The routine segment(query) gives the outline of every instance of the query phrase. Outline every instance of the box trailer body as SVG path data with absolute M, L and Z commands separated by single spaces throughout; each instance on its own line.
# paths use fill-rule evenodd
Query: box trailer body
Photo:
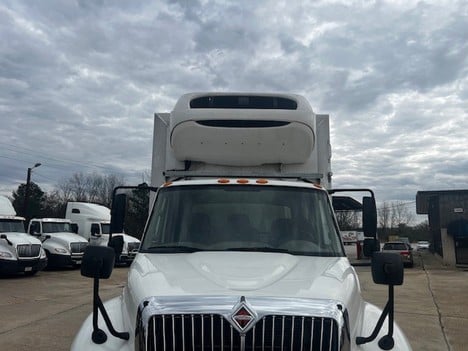
M 156 192 L 151 200 L 151 208 L 139 251 L 129 271 L 127 284 L 121 296 L 106 302 L 103 307 L 109 316 L 108 321 L 95 313 L 87 318 L 72 344 L 72 350 L 294 350 L 337 351 L 378 350 L 377 342 L 361 337 L 371 334 L 381 314 L 381 309 L 362 300 L 357 275 L 346 256 L 328 190 L 331 184 L 329 116 L 315 114 L 305 98 L 290 94 L 220 93 L 194 93 L 181 96 L 171 113 L 155 114 L 152 172 L 152 187 Z M 406 338 L 397 325 L 392 326 L 394 350 L 412 350 Z M 378 337 L 384 338 L 385 330 L 379 330 Z
M 24 272 L 27 275 L 32 275 L 43 269 L 47 263 L 46 255 L 42 247 L 41 241 L 25 232 L 24 218 L 16 215 L 16 211 L 8 198 L 0 195 L 0 274 L 12 274 Z
M 81 265 L 84 251 L 88 245 L 88 241 L 81 236 L 73 232 L 71 220 L 60 218 L 34 218 L 30 220 L 28 228 L 28 233 L 38 238 L 42 243 L 43 247 L 46 252 L 48 260 L 48 267 L 64 267 L 71 266 L 73 267 Z
M 108 246 L 110 228 L 110 221 L 111 217 L 109 208 L 98 204 L 83 202 L 68 202 L 67 204 L 65 217 L 73 222 L 77 224 L 79 236 L 80 235 L 87 240 L 92 245 Z M 132 236 L 124 233 L 119 233 L 123 238 L 123 245 L 122 252 L 118 260 L 119 262 L 126 263 L 131 263 L 134 258 L 139 247 L 140 241 Z

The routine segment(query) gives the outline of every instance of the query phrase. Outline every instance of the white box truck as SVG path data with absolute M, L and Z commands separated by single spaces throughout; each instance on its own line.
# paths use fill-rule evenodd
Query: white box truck
M 362 299 L 357 275 L 345 254 L 331 198 L 338 190 L 331 188 L 331 178 L 328 116 L 315 114 L 305 98 L 291 94 L 195 93 L 182 96 L 170 114 L 155 114 L 152 183 L 148 189 L 155 192 L 139 251 L 128 273 L 128 282 L 121 296 L 103 303 L 98 295 L 99 280 L 110 277 L 113 264 L 113 248 L 88 246 L 80 273 L 94 279 L 93 312 L 83 324 L 72 345 L 71 350 L 312 350 L 316 351 L 383 350 L 411 350 L 408 341 L 393 319 L 394 286 L 403 284 L 403 267 L 400 257 L 376 252 L 371 266 L 375 283 L 388 285 L 389 299 L 383 311 Z M 363 228 L 369 240 L 368 250 L 375 249 L 376 213 L 373 192 L 367 192 L 372 195 L 362 198 Z M 122 227 L 126 186 L 116 190 L 113 203 L 111 233 Z
M 30 220 L 28 228 L 28 233 L 38 238 L 42 243 L 43 247 L 46 252 L 48 260 L 47 268 L 65 267 L 70 266 L 75 267 L 81 265 L 84 251 L 89 243 L 81 236 L 73 232 L 72 224 L 71 220 L 59 218 L 34 218 Z
M 91 245 L 108 246 L 110 228 L 110 209 L 102 205 L 93 203 L 79 202 L 68 202 L 67 204 L 65 217 L 77 225 L 77 233 L 90 242 Z M 133 261 L 140 244 L 140 240 L 130 235 L 123 233 L 118 233 L 123 239 L 122 250 L 116 262 L 129 264 Z
M 16 211 L 8 198 L 4 196 L 0 196 L 0 274 L 12 274 L 24 272 L 27 275 L 33 275 L 44 268 L 47 263 L 47 258 L 42 246 L 41 241 L 25 232 L 24 218 L 16 215 Z

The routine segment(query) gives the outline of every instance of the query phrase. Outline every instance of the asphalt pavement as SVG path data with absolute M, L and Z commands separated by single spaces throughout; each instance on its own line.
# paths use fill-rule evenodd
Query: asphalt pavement
M 91 310 L 92 294 L 92 280 L 81 276 L 79 270 L 66 269 L 40 272 L 34 277 L 23 276 L 0 278 L 0 350 L 13 351 L 45 351 L 68 350 L 75 334 Z M 405 280 L 403 285 L 395 288 L 395 319 L 410 340 L 413 350 L 430 351 L 461 351 L 468 350 L 468 272 L 461 268 L 444 266 L 439 258 L 427 252 L 419 253 L 415 252 L 415 268 L 405 268 Z M 387 287 L 373 284 L 369 265 L 355 266 L 360 280 L 363 298 L 382 308 L 386 304 L 387 294 Z M 126 281 L 128 268 L 115 268 L 110 279 L 101 282 L 101 295 L 104 300 L 120 294 Z

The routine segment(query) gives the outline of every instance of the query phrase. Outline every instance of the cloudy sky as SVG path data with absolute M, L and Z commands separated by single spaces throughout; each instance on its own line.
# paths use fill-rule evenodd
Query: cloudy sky
M 47 191 L 76 172 L 124 175 L 128 183 L 138 184 L 151 167 L 153 113 L 170 111 L 181 94 L 194 91 L 254 91 L 298 93 L 306 97 L 316 112 L 331 114 L 334 186 L 374 187 L 379 201 L 414 202 L 417 190 L 468 189 L 468 1 L 416 1 L 408 0 L 382 1 L 253 1 L 191 0 L 169 1 L 10 1 L 0 0 L 0 193 L 8 195 L 25 181 L 27 169 L 39 161 L 43 165 L 33 171 L 33 180 Z

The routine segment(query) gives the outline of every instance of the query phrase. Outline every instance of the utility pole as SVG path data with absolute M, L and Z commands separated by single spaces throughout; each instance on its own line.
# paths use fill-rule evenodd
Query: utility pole
M 27 222 L 30 220 L 28 205 L 29 205 L 30 187 L 32 169 L 36 168 L 42 165 L 40 164 L 42 163 L 37 163 L 32 167 L 28 168 L 27 173 L 27 178 L 25 192 L 24 203 L 24 207 L 23 212 Z

